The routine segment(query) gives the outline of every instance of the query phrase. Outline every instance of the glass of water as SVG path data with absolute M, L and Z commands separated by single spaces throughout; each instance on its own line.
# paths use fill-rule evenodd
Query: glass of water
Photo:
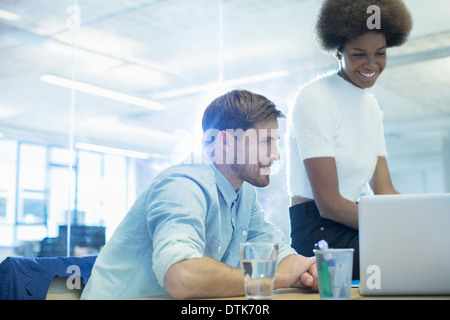
M 244 281 L 246 297 L 247 300 L 267 300 L 272 299 L 273 291 L 273 287 L 278 255 L 278 244 L 273 242 L 248 242 L 240 244 L 241 265 Z

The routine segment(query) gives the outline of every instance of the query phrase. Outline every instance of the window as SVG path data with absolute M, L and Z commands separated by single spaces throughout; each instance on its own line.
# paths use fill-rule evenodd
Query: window
M 4 151 L 0 166 L 5 177 L 9 177 L 9 181 L 2 180 L 0 192 L 0 246 L 11 246 L 19 254 L 47 256 L 48 255 L 66 255 L 68 226 L 72 229 L 71 237 L 70 254 L 95 254 L 110 236 L 127 211 L 128 205 L 129 189 L 135 190 L 133 177 L 136 166 L 129 166 L 135 160 L 122 156 L 105 154 L 91 151 L 77 150 L 71 161 L 69 150 L 65 148 L 0 140 Z M 136 194 L 132 194 L 133 201 Z
M 0 220 L 4 220 L 6 218 L 7 198 L 3 197 L 1 197 L 0 200 Z

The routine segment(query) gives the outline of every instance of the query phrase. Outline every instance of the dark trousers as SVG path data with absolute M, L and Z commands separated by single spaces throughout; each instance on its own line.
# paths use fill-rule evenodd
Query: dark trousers
M 291 246 L 300 254 L 306 256 L 314 256 L 313 250 L 316 243 L 323 239 L 326 240 L 330 248 L 354 248 L 353 273 L 353 280 L 359 279 L 359 242 L 358 231 L 336 222 L 328 219 L 322 218 L 314 201 L 299 204 L 289 208 L 291 227 Z

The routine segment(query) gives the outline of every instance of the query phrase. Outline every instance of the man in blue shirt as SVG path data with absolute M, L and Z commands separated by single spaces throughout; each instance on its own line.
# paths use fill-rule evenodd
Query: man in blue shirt
M 274 287 L 306 286 L 318 290 L 317 273 L 314 259 L 298 255 L 286 242 L 282 233 L 266 220 L 258 202 L 254 186 L 265 187 L 270 183 L 270 166 L 280 158 L 277 145 L 279 139 L 278 120 L 283 115 L 268 98 L 243 90 L 234 90 L 214 100 L 204 112 L 202 123 L 204 134 L 204 159 L 198 163 L 182 164 L 171 167 L 157 176 L 147 190 L 141 194 L 98 256 L 87 285 L 82 294 L 82 299 L 109 299 L 142 297 L 168 294 L 177 299 L 190 298 L 223 297 L 244 295 L 243 275 L 239 267 L 239 244 L 248 241 L 271 241 L 279 243 L 278 263 Z

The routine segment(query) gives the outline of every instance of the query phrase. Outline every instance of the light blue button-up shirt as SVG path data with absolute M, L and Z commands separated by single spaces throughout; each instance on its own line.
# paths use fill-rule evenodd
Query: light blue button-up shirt
M 91 276 L 82 294 L 82 299 L 111 299 L 160 295 L 168 294 L 163 287 L 164 277 L 170 266 L 182 260 L 207 256 L 218 260 L 233 267 L 239 267 L 239 243 L 247 241 L 274 241 L 279 243 L 279 261 L 288 255 L 297 253 L 285 241 L 284 235 L 264 219 L 264 215 L 257 201 L 255 188 L 246 182 L 236 191 L 225 177 L 213 165 L 203 164 L 201 165 L 177 165 L 166 170 L 156 177 L 148 189 L 140 195 L 99 255 L 93 268 Z

